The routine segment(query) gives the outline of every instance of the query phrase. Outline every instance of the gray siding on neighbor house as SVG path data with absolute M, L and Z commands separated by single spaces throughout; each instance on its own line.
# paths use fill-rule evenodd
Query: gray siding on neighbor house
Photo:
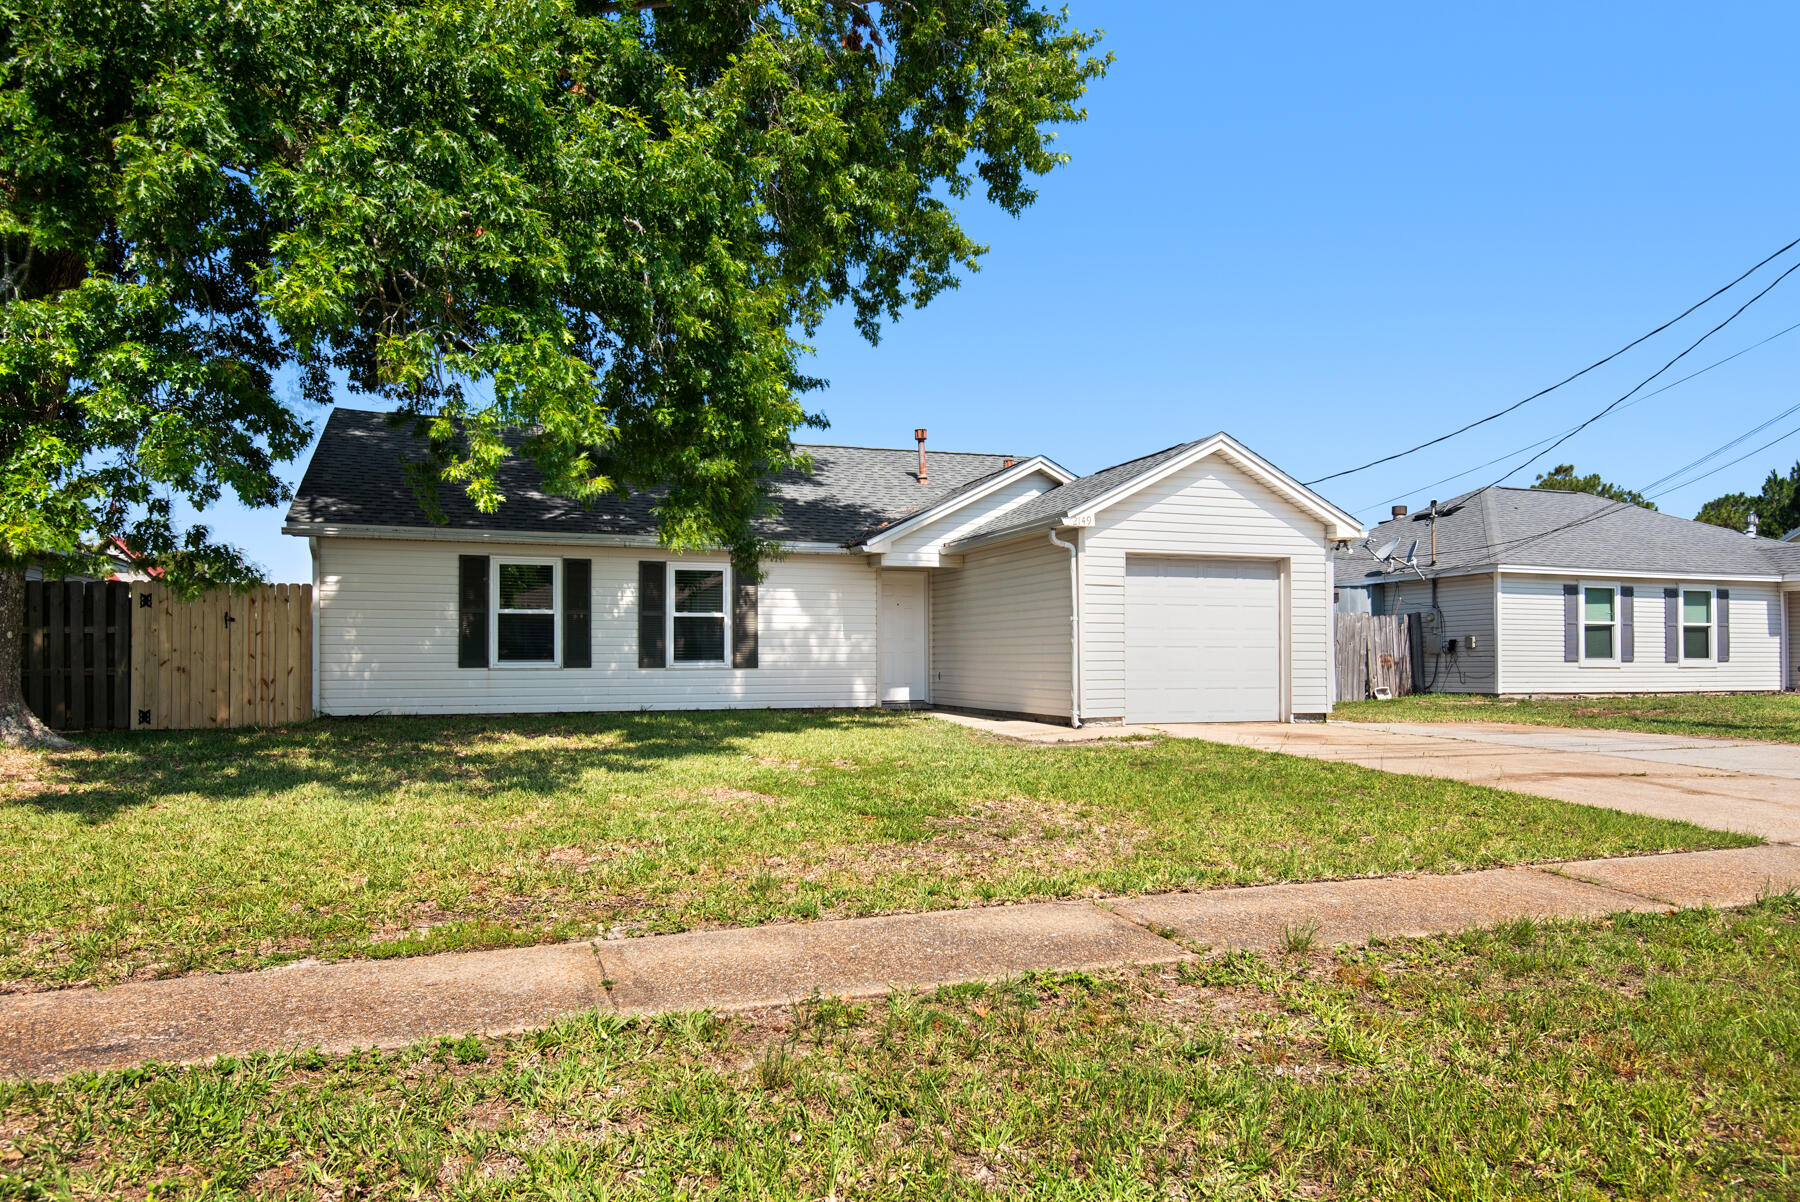
M 1778 584 L 1698 579 L 1671 581 L 1600 575 L 1585 577 L 1506 573 L 1501 574 L 1499 625 L 1501 687 L 1509 694 L 1775 691 L 1782 686 L 1783 599 Z M 1634 586 L 1635 661 L 1601 664 L 1564 661 L 1564 585 L 1572 582 Z M 1730 662 L 1668 663 L 1665 657 L 1665 586 L 1713 586 L 1729 589 Z
M 961 557 L 961 566 L 946 566 L 931 573 L 931 687 L 933 704 L 1065 718 L 1071 707 L 1071 588 L 1068 553 L 1041 534 L 973 551 Z
M 794 555 L 772 562 L 759 592 L 759 668 L 638 668 L 638 561 L 672 558 L 666 552 L 573 545 L 323 538 L 318 543 L 317 637 L 319 708 L 324 714 L 409 713 L 482 713 L 650 709 L 868 706 L 877 703 L 876 574 L 860 555 Z M 458 556 L 465 554 L 551 559 L 580 557 L 592 560 L 591 668 L 458 668 Z M 724 562 L 720 557 L 695 557 L 691 563 Z
M 1275 491 L 1218 452 L 1098 512 L 1094 527 L 1079 531 L 1082 551 L 1083 715 L 1095 719 L 1123 717 L 1126 711 L 1126 556 L 1136 554 L 1172 556 L 1195 555 L 1284 562 L 1285 573 L 1283 649 L 1288 678 L 1284 683 L 1287 713 L 1325 713 L 1331 708 L 1333 645 L 1332 583 L 1328 544 L 1322 520 Z
M 1439 578 L 1437 604 L 1443 616 L 1443 636 L 1458 640 L 1457 654 L 1425 655 L 1425 681 L 1433 692 L 1495 693 L 1496 650 L 1492 574 Z M 1432 584 L 1413 578 L 1385 583 L 1383 614 L 1423 613 L 1431 608 Z M 1476 649 L 1468 650 L 1465 642 L 1473 635 Z

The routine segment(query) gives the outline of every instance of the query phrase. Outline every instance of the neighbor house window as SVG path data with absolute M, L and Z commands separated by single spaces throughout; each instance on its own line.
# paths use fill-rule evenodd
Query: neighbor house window
M 557 614 L 556 566 L 553 561 L 538 562 L 495 559 L 495 660 L 503 664 L 554 664 L 556 660 Z
M 1714 594 L 1709 588 L 1682 588 L 1681 593 L 1681 659 L 1686 660 L 1709 660 L 1713 659 L 1714 633 Z
M 1590 661 L 1613 661 L 1617 660 L 1618 589 L 1611 585 L 1584 585 L 1582 591 L 1582 659 Z
M 727 596 L 727 570 L 722 567 L 682 567 L 671 564 L 670 642 L 673 663 L 722 664 L 726 662 Z

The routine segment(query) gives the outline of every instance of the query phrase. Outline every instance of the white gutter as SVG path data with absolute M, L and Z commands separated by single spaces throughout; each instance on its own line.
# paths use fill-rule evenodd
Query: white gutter
M 1065 542 L 1057 537 L 1056 531 L 1052 529 L 1047 533 L 1051 543 L 1069 551 L 1071 590 L 1071 701 L 1070 718 L 1072 727 L 1079 729 L 1081 725 L 1081 672 L 1080 583 L 1078 545 L 1079 534 L 1075 535 L 1076 541 Z
M 282 528 L 284 534 L 313 538 L 324 537 L 487 543 L 541 544 L 654 549 L 671 554 L 654 535 L 634 536 L 444 527 L 424 527 L 290 523 Z M 862 550 L 832 543 L 795 541 L 780 544 L 784 552 L 802 554 L 862 555 Z

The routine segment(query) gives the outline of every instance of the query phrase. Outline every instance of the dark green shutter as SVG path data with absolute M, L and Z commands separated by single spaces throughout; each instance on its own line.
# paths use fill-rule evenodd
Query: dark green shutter
M 1634 662 L 1635 656 L 1634 586 L 1621 586 L 1619 590 L 1620 660 L 1625 663 Z
M 732 667 L 740 669 L 758 668 L 758 587 L 755 583 L 736 583 L 731 617 L 732 631 Z
M 665 561 L 640 561 L 638 600 L 638 666 L 643 669 L 660 669 L 666 667 L 666 628 L 665 619 L 667 570 Z
M 1730 662 L 1729 589 L 1717 589 L 1716 594 L 1715 610 L 1714 614 L 1716 627 L 1716 660 L 1721 663 Z
M 1665 627 L 1665 662 L 1676 663 L 1679 659 L 1681 633 L 1680 628 L 1680 605 L 1678 589 L 1666 587 L 1664 591 Z
M 1578 662 L 1580 658 L 1581 641 L 1580 622 L 1580 604 L 1581 600 L 1579 586 L 1574 584 L 1565 584 L 1563 588 L 1564 608 L 1564 642 L 1563 657 L 1565 662 Z
M 566 668 L 589 668 L 592 664 L 591 631 L 591 560 L 584 558 L 566 558 L 562 561 L 563 577 L 563 633 L 562 666 Z
M 459 559 L 459 629 L 458 668 L 487 668 L 489 664 L 488 639 L 489 557 L 481 555 L 461 555 Z

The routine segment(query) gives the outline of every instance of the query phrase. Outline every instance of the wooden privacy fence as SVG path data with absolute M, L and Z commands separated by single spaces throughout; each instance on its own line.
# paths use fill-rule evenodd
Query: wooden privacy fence
M 56 730 L 157 729 L 266 725 L 306 719 L 312 714 L 312 625 L 310 585 L 267 585 L 243 593 L 222 589 L 185 601 L 157 582 L 27 582 L 20 670 L 25 701 L 41 720 Z
M 159 583 L 133 584 L 131 644 L 131 727 L 160 729 L 268 725 L 307 719 L 312 713 L 312 652 L 311 585 L 264 585 L 243 593 L 220 589 L 185 602 Z
M 1422 627 L 1419 615 L 1375 615 L 1359 613 L 1338 613 L 1335 617 L 1335 654 L 1336 696 L 1339 701 L 1363 700 L 1375 696 L 1377 689 L 1386 689 L 1391 697 L 1405 696 L 1415 691 L 1415 668 L 1422 656 Z
M 21 645 L 21 680 L 25 702 L 40 719 L 55 729 L 68 731 L 122 729 L 131 725 L 130 692 L 131 585 L 113 582 L 28 581 L 25 586 L 25 621 Z

